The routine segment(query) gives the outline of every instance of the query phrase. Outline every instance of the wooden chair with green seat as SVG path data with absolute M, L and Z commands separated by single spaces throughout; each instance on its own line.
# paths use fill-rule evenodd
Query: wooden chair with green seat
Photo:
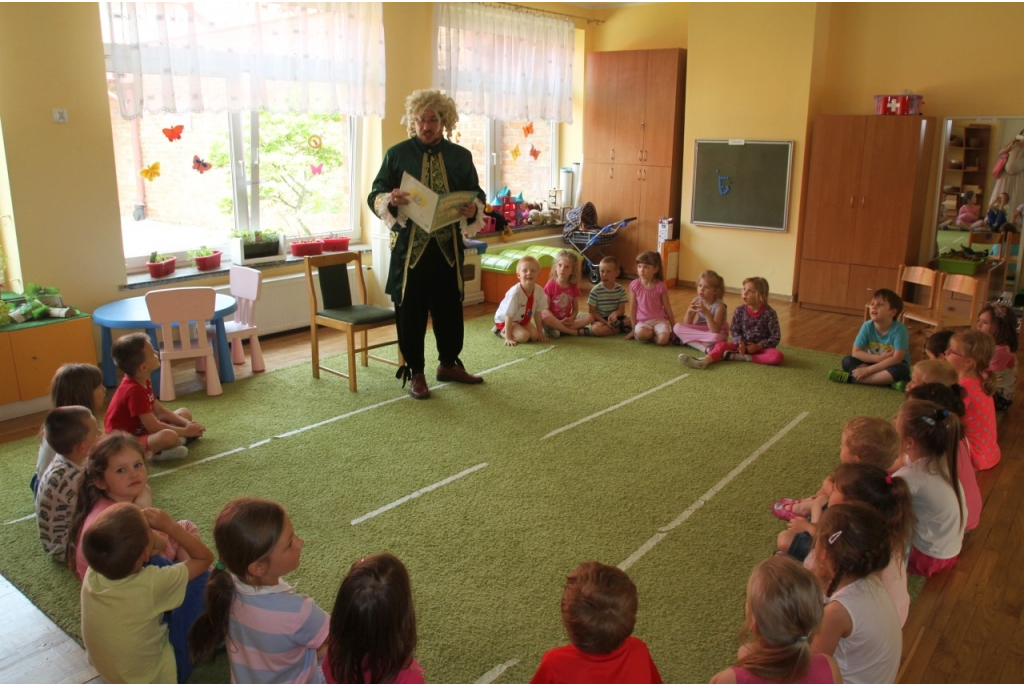
M 895 291 L 904 301 L 904 307 L 900 317 L 908 311 L 914 310 L 921 311 L 928 311 L 934 307 L 939 291 L 940 272 L 927 267 L 917 266 L 908 266 L 901 264 L 898 271 L 897 283 Z M 907 284 L 916 286 L 914 296 L 917 301 L 909 300 Z M 870 302 L 865 305 L 864 321 L 870 319 Z M 921 288 L 927 288 L 927 297 L 923 298 L 920 291 Z
M 396 316 L 393 310 L 366 304 L 367 295 L 360 254 L 354 251 L 304 257 L 304 268 L 310 305 L 312 361 L 313 378 L 319 378 L 321 370 L 348 379 L 350 391 L 357 392 L 356 367 L 356 355 L 361 354 L 363 367 L 368 366 L 369 357 L 395 366 L 400 366 L 404 363 L 400 351 L 396 361 L 373 355 L 368 351 L 398 343 L 397 338 L 368 345 L 367 331 L 396 324 Z M 348 374 L 320 365 L 318 330 L 319 325 L 340 330 L 346 334 L 348 361 Z M 360 302 L 353 302 L 349 278 L 349 265 L 355 266 L 354 276 L 359 288 Z M 323 301 L 322 308 L 318 302 L 316 286 L 318 281 Z M 360 334 L 360 345 L 356 345 L 356 333 Z

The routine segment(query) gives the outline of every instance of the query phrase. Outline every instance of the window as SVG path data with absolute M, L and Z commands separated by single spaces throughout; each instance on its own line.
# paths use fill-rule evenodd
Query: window
M 541 203 L 548 199 L 550 189 L 558 187 L 557 149 L 557 125 L 553 122 L 501 121 L 474 115 L 461 115 L 456 132 L 457 142 L 471 151 L 483 189 L 490 200 L 503 188 L 507 187 L 514 196 L 521 192 L 525 201 Z

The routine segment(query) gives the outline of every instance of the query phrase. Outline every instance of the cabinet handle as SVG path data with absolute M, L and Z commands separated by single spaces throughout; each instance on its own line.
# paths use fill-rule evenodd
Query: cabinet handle
M 642 170 L 643 174 L 643 180 L 646 181 L 646 169 L 644 169 Z
M 645 149 L 643 152 L 643 161 L 647 161 L 648 157 L 648 151 Z
M 850 207 L 850 208 L 854 208 L 855 202 L 855 196 L 851 196 Z
M 861 207 L 861 208 L 865 208 L 866 202 L 866 196 L 862 196 Z
M 643 161 L 643 152 L 642 150 L 638 150 L 638 161 Z
M 637 169 L 636 176 L 637 181 L 641 180 L 641 170 L 639 169 Z
M 614 169 L 615 168 L 611 167 L 609 169 L 609 178 L 612 179 L 613 179 L 613 173 Z
M 614 148 L 611 148 L 610 151 L 610 159 L 613 160 L 614 160 L 614 154 L 615 156 Z

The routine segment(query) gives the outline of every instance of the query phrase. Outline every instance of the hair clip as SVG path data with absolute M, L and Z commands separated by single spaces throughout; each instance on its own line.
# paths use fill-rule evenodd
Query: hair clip
M 799 635 L 801 636 L 797 636 L 793 639 L 793 643 L 806 642 L 808 641 L 808 637 L 803 635 Z
M 226 569 L 224 565 L 220 559 L 217 559 L 214 563 L 214 568 L 220 571 L 225 571 Z
M 923 416 L 922 415 L 921 420 L 925 422 L 929 425 L 933 427 L 936 426 L 936 421 L 931 417 L 927 416 Z
M 828 537 L 828 542 L 831 546 L 842 534 L 842 530 L 838 530 Z
M 888 485 L 892 485 L 893 481 L 891 475 L 886 475 L 885 480 L 886 484 Z

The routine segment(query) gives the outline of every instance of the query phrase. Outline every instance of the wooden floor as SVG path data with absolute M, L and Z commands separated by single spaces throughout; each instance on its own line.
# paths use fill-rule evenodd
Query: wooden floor
M 985 504 L 980 527 L 968 534 L 957 566 L 931 580 L 912 607 L 904 630 L 903 661 L 898 682 L 1024 682 L 1024 505 L 1024 437 L 1024 389 L 1019 382 L 1018 401 L 998 426 L 1004 459 L 994 470 L 977 474 Z M 0 682 L 87 682 L 95 676 L 79 646 L 62 634 L 12 586 L 0 577 Z M 783 333 L 783 344 L 841 354 L 849 353 L 861 318 L 799 309 L 798 305 L 774 301 Z M 268 371 L 309 360 L 309 331 L 267 336 L 262 343 Z M 44 414 L 37 414 L 0 423 L 0 443 L 37 434 Z M 174 373 L 179 393 L 203 390 L 205 385 L 185 363 Z M 321 332 L 322 355 L 344 352 L 344 338 L 335 331 Z M 670 290 L 674 311 L 682 314 L 693 295 L 693 289 L 678 288 Z M 495 306 L 485 304 L 466 307 L 466 318 L 492 314 Z M 248 365 L 235 367 L 238 379 L 252 375 Z M 739 296 L 725 297 L 731 309 L 739 304 Z

